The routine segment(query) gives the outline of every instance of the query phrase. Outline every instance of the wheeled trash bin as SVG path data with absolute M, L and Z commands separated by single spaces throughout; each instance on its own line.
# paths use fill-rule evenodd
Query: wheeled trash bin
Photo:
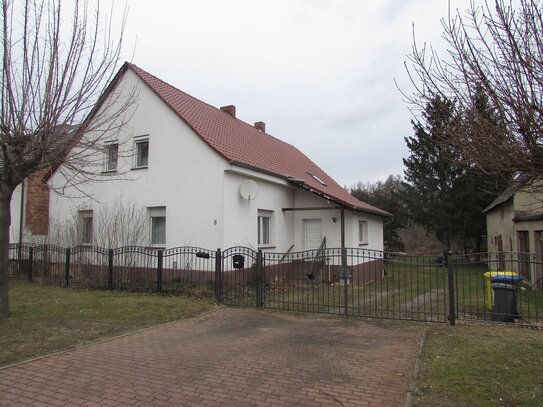
M 496 276 L 491 278 L 493 294 L 493 302 L 491 318 L 493 321 L 506 322 L 513 322 L 515 318 L 520 318 L 517 307 L 517 300 L 519 285 L 522 280 L 522 276 L 516 276 Z
M 518 276 L 518 273 L 510 271 L 489 271 L 484 273 L 485 283 L 486 299 L 485 299 L 488 310 L 492 311 L 493 303 L 493 291 L 491 287 L 492 283 L 491 279 L 495 277 L 500 277 Z

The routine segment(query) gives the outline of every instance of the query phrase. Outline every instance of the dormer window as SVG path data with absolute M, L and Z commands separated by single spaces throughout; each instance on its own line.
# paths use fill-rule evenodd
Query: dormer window
M 317 176 L 313 174 L 308 172 L 308 176 L 309 175 L 322 185 L 325 186 L 327 186 L 327 184 L 321 179 Z

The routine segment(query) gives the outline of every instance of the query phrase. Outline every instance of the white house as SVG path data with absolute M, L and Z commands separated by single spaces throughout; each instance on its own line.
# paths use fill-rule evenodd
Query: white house
M 103 181 L 77 186 L 85 192 L 84 196 L 70 184 L 70 178 L 57 171 L 47 180 L 50 187 L 49 216 L 50 224 L 62 223 L 75 214 L 79 219 L 78 224 L 80 244 L 96 244 L 96 222 L 104 208 L 119 202 L 134 202 L 145 211 L 144 245 L 154 247 L 197 246 L 210 249 L 231 247 L 239 245 L 277 252 L 297 251 L 318 248 L 326 236 L 326 247 L 340 247 L 343 227 L 344 246 L 383 250 L 383 220 L 390 214 L 354 198 L 298 149 L 266 133 L 264 123 L 258 122 L 252 126 L 236 118 L 234 106 L 215 108 L 179 90 L 132 64 L 125 63 L 101 98 L 92 115 L 104 114 L 105 106 L 113 105 L 134 91 L 138 98 L 132 109 L 129 124 L 122 133 L 112 132 L 101 139 L 103 150 L 99 159 Z M 16 193 L 13 205 L 21 208 L 20 195 Z M 18 231 L 14 229 L 12 239 L 16 242 Z

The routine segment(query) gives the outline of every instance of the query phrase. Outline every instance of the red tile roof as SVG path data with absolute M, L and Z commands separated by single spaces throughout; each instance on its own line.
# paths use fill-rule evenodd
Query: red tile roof
M 259 130 L 248 124 L 224 112 L 185 93 L 132 64 L 126 63 L 122 70 L 129 68 L 152 90 L 197 134 L 213 149 L 231 163 L 247 167 L 287 179 L 303 180 L 303 184 L 297 183 L 301 187 L 335 202 L 351 208 L 384 216 L 391 216 L 386 212 L 356 199 L 337 183 L 312 161 L 295 147 Z M 322 184 L 310 174 L 323 181 L 327 185 Z

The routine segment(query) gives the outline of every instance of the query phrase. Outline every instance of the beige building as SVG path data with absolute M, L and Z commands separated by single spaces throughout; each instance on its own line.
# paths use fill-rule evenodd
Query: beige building
M 542 271 L 543 239 L 543 193 L 530 190 L 521 184 L 516 184 L 506 190 L 485 209 L 487 224 L 488 248 L 490 252 L 498 253 L 495 268 L 519 272 L 527 281 L 533 283 L 540 282 L 543 275 Z

